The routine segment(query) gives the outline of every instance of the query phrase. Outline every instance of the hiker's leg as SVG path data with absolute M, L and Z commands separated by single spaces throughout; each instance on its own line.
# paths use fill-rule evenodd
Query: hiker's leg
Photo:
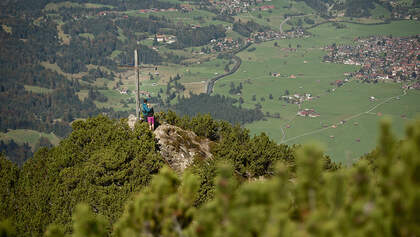
M 149 130 L 152 130 L 152 118 L 154 117 L 147 117 L 147 119 L 149 126 Z

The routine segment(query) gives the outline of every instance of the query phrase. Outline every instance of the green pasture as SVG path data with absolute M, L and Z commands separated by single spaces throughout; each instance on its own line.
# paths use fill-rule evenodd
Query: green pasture
M 391 15 L 391 13 L 385 8 L 383 6 L 376 3 L 375 4 L 375 8 L 372 10 L 370 10 L 372 17 L 377 18 L 382 18 L 380 17 L 389 18 Z
M 285 14 L 295 15 L 298 14 L 302 14 L 306 15 L 314 13 L 314 10 L 309 7 L 302 1 L 275 0 L 272 1 L 260 3 L 256 6 L 259 7 L 266 5 L 273 5 L 275 8 L 269 11 L 265 11 L 257 10 L 239 14 L 235 19 L 240 19 L 246 21 L 252 20 L 258 23 L 263 25 L 267 25 L 276 30 L 278 30 L 281 22 L 286 18 Z M 285 23 L 284 29 L 288 29 L 286 25 Z
M 342 29 L 338 29 L 331 23 L 322 24 L 314 28 L 308 30 L 312 35 L 311 37 L 298 39 L 292 39 L 278 40 L 271 43 L 277 42 L 280 48 L 288 47 L 290 43 L 294 49 L 298 44 L 305 48 L 318 48 L 335 43 L 340 44 L 352 44 L 357 37 L 365 37 L 377 35 L 391 35 L 395 37 L 403 36 L 407 36 L 419 34 L 419 21 L 401 20 L 399 21 L 394 21 L 389 24 L 373 25 L 365 25 L 350 23 L 341 23 L 347 27 Z
M 123 107 L 123 104 L 121 104 L 121 99 L 126 101 L 131 98 L 135 101 L 135 94 L 133 93 L 136 89 L 135 84 L 130 81 L 125 81 L 121 88 L 128 88 L 129 92 L 127 95 L 122 94 L 118 91 L 114 89 L 102 90 L 98 91 L 108 98 L 108 102 L 101 102 L 95 101 L 95 104 L 100 108 L 113 108 L 114 110 L 121 111 L 135 109 L 135 103 L 127 103 L 128 107 Z M 147 80 L 141 82 L 140 89 L 141 91 L 145 91 L 149 92 L 153 96 L 157 96 L 161 88 L 164 92 L 167 87 L 160 84 L 158 80 Z M 81 100 L 87 96 L 87 90 L 81 90 L 78 95 Z
M 342 44 L 349 44 L 354 42 L 354 38 L 360 36 L 382 35 L 405 36 L 419 34 L 419 23 L 412 21 L 397 21 L 387 25 L 381 25 L 369 26 L 346 23 L 347 29 L 337 29 L 330 23 L 322 25 L 310 30 L 315 36 L 305 39 L 281 40 L 251 45 L 257 49 L 253 51 L 245 50 L 237 55 L 244 61 L 236 73 L 219 81 L 215 85 L 215 93 L 245 99 L 241 107 L 254 108 L 256 103 L 260 104 L 264 113 L 268 112 L 270 116 L 278 112 L 282 118 L 274 118 L 270 117 L 265 120 L 246 125 L 255 135 L 264 132 L 278 142 L 284 142 L 288 144 L 301 144 L 313 140 L 322 142 L 328 147 L 327 154 L 337 161 L 347 164 L 351 163 L 357 158 L 373 149 L 377 141 L 379 121 L 385 116 L 391 117 L 394 122 L 394 131 L 401 139 L 404 129 L 404 124 L 415 117 L 420 112 L 420 108 L 417 104 L 420 98 L 420 92 L 411 90 L 404 96 L 400 84 L 386 83 L 368 84 L 352 79 L 339 88 L 333 83 L 337 80 L 345 80 L 345 73 L 357 71 L 359 66 L 326 63 L 322 62 L 322 57 L 327 53 L 320 48 L 333 43 Z M 299 108 L 297 104 L 289 104 L 278 98 L 285 94 L 286 88 L 291 95 L 310 93 L 315 99 L 301 103 L 301 109 L 313 109 L 322 116 L 315 118 L 295 116 Z M 243 88 L 241 95 L 229 95 L 228 91 L 232 82 L 237 86 L 242 82 Z M 270 73 L 279 73 L 280 77 L 270 76 Z M 371 96 L 375 97 L 375 101 L 370 100 Z M 256 101 L 251 100 L 256 94 Z M 268 98 L 271 93 L 274 99 Z M 278 46 L 273 46 L 276 41 Z
M 82 33 L 78 35 L 87 39 L 91 40 L 95 39 L 95 36 L 91 33 Z
M 270 118 L 266 121 L 261 121 L 250 124 L 246 126 L 254 134 L 258 134 L 264 132 L 278 142 L 284 142 L 290 145 L 295 144 L 302 144 L 313 141 L 321 142 L 327 147 L 326 154 L 330 155 L 334 160 L 345 164 L 349 164 L 362 155 L 369 152 L 376 146 L 379 132 L 379 123 L 382 118 L 389 117 L 393 120 L 393 132 L 401 139 L 404 135 L 404 129 L 406 124 L 420 114 L 420 107 L 415 105 L 420 97 L 420 91 L 409 91 L 407 96 L 401 96 L 399 100 L 395 99 L 378 107 L 370 113 L 363 113 L 376 104 L 380 103 L 381 99 L 375 103 L 368 101 L 350 101 L 340 106 L 333 102 L 338 99 L 344 100 L 346 96 L 337 94 L 331 98 L 325 98 L 325 101 L 314 102 L 314 106 L 307 106 L 313 108 L 322 115 L 317 118 L 296 117 L 292 120 L 289 118 L 276 119 Z M 370 92 L 374 91 L 387 97 L 397 95 L 398 88 L 380 88 L 386 85 L 377 85 L 378 88 L 370 88 Z M 340 119 L 352 118 L 342 124 L 340 123 Z M 289 113 L 291 111 L 280 111 L 280 114 Z M 335 129 L 332 125 L 336 125 Z
M 214 13 L 207 11 L 196 9 L 192 10 L 194 11 L 184 13 L 180 11 L 169 12 L 171 11 L 159 12 L 155 12 L 141 13 L 137 10 L 130 10 L 126 12 L 127 15 L 132 16 L 138 16 L 147 17 L 150 15 L 159 16 L 163 16 L 169 19 L 175 23 L 180 23 L 196 25 L 205 26 L 212 24 L 217 25 L 217 24 L 228 25 L 232 25 L 226 22 L 212 19 L 216 16 Z
M 123 52 L 119 50 L 114 50 L 110 56 L 111 59 L 114 59 L 121 53 Z
M 225 66 L 228 62 L 228 61 L 221 59 L 215 59 L 210 61 L 209 61 L 198 64 L 194 64 L 184 68 L 184 69 L 181 75 L 180 73 L 181 79 L 181 83 L 198 82 L 205 81 L 209 79 L 225 73 L 224 70 Z
M 113 6 L 109 5 L 100 4 L 92 3 L 88 3 L 82 4 L 69 1 L 64 1 L 66 2 L 54 3 L 49 3 L 44 7 L 44 11 L 56 11 L 60 8 L 110 8 L 110 9 L 114 8 Z
M 52 90 L 54 89 L 45 88 L 36 86 L 24 85 L 24 87 L 26 91 L 30 91 L 34 93 L 44 94 L 48 94 L 54 91 Z
M 9 129 L 7 133 L 0 133 L 0 140 L 7 142 L 8 141 L 13 139 L 16 143 L 20 144 L 27 143 L 34 149 L 35 145 L 41 137 L 45 137 L 48 138 L 53 145 L 58 145 L 59 141 L 60 143 L 60 138 L 58 137 L 53 133 L 44 133 L 32 130 L 22 129 L 18 129 L 16 130 L 10 130 Z
M 121 99 L 127 99 L 131 96 L 129 95 L 122 95 L 116 90 L 99 90 L 99 92 L 106 96 L 108 99 L 108 101 L 106 102 L 101 102 L 95 101 L 96 106 L 99 108 L 114 108 L 112 109 L 119 111 L 126 110 L 129 108 L 123 108 L 123 105 L 120 103 Z
M 306 47 L 316 47 L 323 46 L 328 44 L 337 43 L 350 43 L 357 37 L 365 37 L 377 35 L 391 35 L 395 37 L 402 36 L 406 36 L 415 35 L 419 33 L 419 22 L 415 21 L 402 20 L 400 21 L 394 21 L 389 24 L 375 25 L 365 25 L 346 23 L 342 23 L 347 26 L 347 28 L 341 29 L 337 29 L 330 23 L 324 24 L 309 30 L 315 36 L 306 39 L 296 40 L 296 43 L 300 43 Z
M 102 4 L 94 3 L 86 3 L 85 2 L 84 7 L 89 8 L 108 8 L 113 9 L 114 7 L 114 6 Z
M 148 80 L 146 81 L 142 81 L 140 86 L 140 90 L 149 92 L 151 95 L 152 96 L 157 96 L 161 88 L 164 92 L 166 90 L 166 86 L 159 84 L 158 80 Z M 127 87 L 131 92 L 135 91 L 135 84 L 130 84 L 123 87 Z M 130 98 L 132 96 L 134 99 L 134 94 L 130 94 Z
M 116 27 L 118 28 L 118 35 L 119 33 L 118 39 L 122 41 L 123 42 L 124 42 L 128 39 L 127 38 L 124 34 L 122 29 L 120 27 Z
M 234 97 L 242 97 L 246 103 L 242 106 L 254 108 L 255 103 L 259 102 L 263 107 L 264 112 L 276 113 L 285 103 L 277 99 L 285 94 L 286 89 L 291 95 L 296 94 L 305 94 L 309 93 L 313 96 L 321 96 L 325 94 L 328 89 L 333 89 L 336 87 L 329 84 L 338 80 L 344 80 L 344 73 L 355 71 L 358 67 L 347 65 L 324 63 L 321 60 L 325 52 L 318 49 L 299 49 L 295 52 L 286 51 L 279 47 L 273 47 L 273 42 L 267 42 L 257 46 L 256 50 L 252 52 L 245 51 L 238 54 L 244 62 L 238 72 L 216 83 L 215 88 L 215 92 L 221 94 L 228 94 L 231 82 L 235 83 L 236 87 L 241 82 L 243 86 L 242 95 Z M 280 73 L 280 77 L 269 76 L 270 73 Z M 258 101 L 252 101 L 252 95 L 256 95 Z M 274 98 L 273 100 L 268 99 L 271 93 Z M 265 98 L 264 102 L 259 99 Z M 284 106 L 288 107 L 291 105 L 287 104 Z M 292 75 L 297 78 L 291 78 Z

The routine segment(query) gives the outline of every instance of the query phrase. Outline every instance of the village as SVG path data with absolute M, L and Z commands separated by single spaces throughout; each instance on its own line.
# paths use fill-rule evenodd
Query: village
M 271 2 L 271 0 L 264 0 L 266 1 L 260 0 L 251 1 L 229 0 L 208 0 L 211 5 L 210 9 L 213 10 L 217 11 L 219 14 L 223 15 L 227 15 L 231 16 L 236 15 L 240 13 L 245 13 L 258 10 L 264 11 L 268 11 L 275 8 L 274 7 L 273 5 L 266 5 L 257 7 L 256 5 L 265 2 Z
M 323 58 L 324 62 L 340 63 L 344 64 L 361 66 L 360 71 L 350 74 L 355 78 L 366 82 L 391 81 L 401 83 L 408 89 L 420 89 L 419 77 L 420 53 L 420 47 L 419 36 L 408 38 L 398 38 L 390 36 L 379 36 L 365 39 L 355 39 L 355 46 L 345 45 L 331 45 L 323 48 L 330 53 Z
M 203 48 L 202 51 L 202 52 L 209 53 L 221 52 L 237 50 L 238 49 L 241 47 L 241 42 L 238 40 L 234 40 L 230 37 L 225 37 L 227 38 L 219 39 L 212 39 L 210 43 L 207 48 Z

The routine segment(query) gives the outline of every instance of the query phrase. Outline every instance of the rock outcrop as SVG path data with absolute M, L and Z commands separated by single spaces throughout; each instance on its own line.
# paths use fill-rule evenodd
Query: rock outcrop
M 209 139 L 198 137 L 194 132 L 185 130 L 175 126 L 167 124 L 161 124 L 154 132 L 155 136 L 158 140 L 158 143 L 160 147 L 160 153 L 172 168 L 178 172 L 182 172 L 189 166 L 193 163 L 195 157 L 200 157 L 204 159 L 208 159 L 212 157 L 212 154 L 210 152 L 210 145 L 211 141 Z
M 131 129 L 134 129 L 135 124 L 137 121 L 137 119 L 135 115 L 131 114 L 130 114 L 128 118 L 128 124 Z

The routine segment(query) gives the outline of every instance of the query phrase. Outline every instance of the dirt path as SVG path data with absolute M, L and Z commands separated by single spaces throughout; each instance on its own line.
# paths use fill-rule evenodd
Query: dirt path
M 279 29 L 281 34 L 285 33 L 283 32 L 283 28 L 282 28 L 285 23 L 289 20 L 292 19 L 288 16 L 287 18 L 280 23 L 280 25 Z
M 348 121 L 359 117 L 365 114 L 371 114 L 371 112 L 380 106 L 388 102 L 389 101 L 398 97 L 405 96 L 407 93 L 406 89 L 402 91 L 404 92 L 400 95 L 395 96 L 387 98 L 387 99 L 380 103 L 379 103 L 368 110 L 364 112 L 362 112 L 346 118 L 342 120 Z M 319 133 L 325 130 L 333 128 L 330 126 L 328 127 L 327 127 L 319 129 L 302 134 L 285 140 L 284 140 L 283 138 L 281 142 L 288 142 L 305 136 L 314 134 Z M 284 138 L 285 134 L 285 132 L 283 137 Z M 283 133 L 283 128 L 282 131 Z
M 300 109 L 301 108 L 301 104 L 298 105 L 298 110 L 297 110 L 295 115 L 289 120 L 288 120 L 286 124 L 289 124 L 294 121 L 297 117 L 297 113 Z M 286 136 L 286 131 L 282 128 L 284 127 L 280 127 L 281 130 L 283 135 L 280 142 L 283 142 Z

